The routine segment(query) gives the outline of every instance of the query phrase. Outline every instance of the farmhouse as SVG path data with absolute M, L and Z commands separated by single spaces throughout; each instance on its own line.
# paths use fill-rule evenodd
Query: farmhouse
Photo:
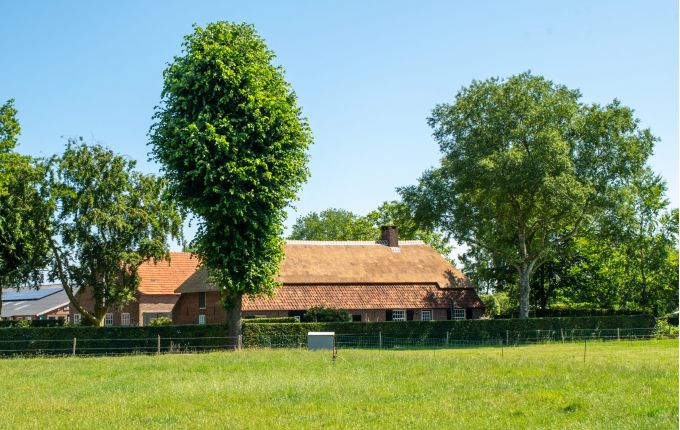
M 387 226 L 382 228 L 382 239 L 378 241 L 287 241 L 278 279 L 284 284 L 273 297 L 243 298 L 242 312 L 243 318 L 291 316 L 302 316 L 309 307 L 320 306 L 333 307 L 347 310 L 355 321 L 437 320 L 479 318 L 483 312 L 483 306 L 471 281 L 433 249 L 421 241 L 398 241 L 397 227 Z M 170 261 L 150 262 L 139 268 L 141 282 L 136 301 L 120 311 L 108 313 L 104 323 L 119 325 L 147 325 L 153 318 L 170 317 L 175 324 L 218 323 L 226 321 L 226 313 L 219 303 L 220 295 L 216 288 L 208 282 L 205 270 L 198 267 L 198 259 L 188 253 L 171 253 Z M 81 302 L 88 308 L 87 298 L 81 295 Z

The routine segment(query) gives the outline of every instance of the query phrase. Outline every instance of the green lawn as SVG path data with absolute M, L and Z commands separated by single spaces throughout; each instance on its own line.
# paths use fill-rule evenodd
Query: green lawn
M 427 351 L 377 351 L 341 350 L 335 365 L 329 353 L 292 350 L 258 350 L 190 355 L 134 356 L 99 358 L 41 358 L 0 360 L 0 428 L 222 428 L 285 429 L 316 428 L 445 429 L 566 428 L 655 429 L 678 428 L 678 340 L 588 343 L 586 363 L 583 359 L 583 344 L 558 344 L 506 348 L 502 357 L 500 348 L 486 348 Z

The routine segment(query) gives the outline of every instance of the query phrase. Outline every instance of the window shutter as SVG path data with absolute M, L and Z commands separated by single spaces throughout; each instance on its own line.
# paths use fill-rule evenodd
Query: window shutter
M 407 321 L 412 321 L 414 318 L 414 310 L 407 310 Z
M 473 317 L 472 312 L 472 308 L 467 308 L 466 311 L 466 319 L 472 319 Z
M 387 310 L 386 312 L 386 316 L 385 320 L 388 321 L 392 321 L 392 310 Z
M 450 308 L 447 309 L 446 318 L 447 320 L 451 320 L 452 318 L 452 312 Z

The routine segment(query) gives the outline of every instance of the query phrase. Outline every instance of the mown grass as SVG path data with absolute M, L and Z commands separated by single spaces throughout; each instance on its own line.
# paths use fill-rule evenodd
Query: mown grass
M 232 429 L 319 428 L 401 428 L 406 429 L 485 428 L 568 428 L 655 429 L 678 428 L 678 340 L 588 343 L 586 363 L 583 359 L 583 344 L 558 344 L 505 348 L 486 348 L 449 350 L 389 351 L 341 350 L 334 365 L 329 353 L 294 350 L 256 350 L 190 355 L 141 356 L 78 358 L 20 358 L 0 360 L 0 428 L 228 428 Z

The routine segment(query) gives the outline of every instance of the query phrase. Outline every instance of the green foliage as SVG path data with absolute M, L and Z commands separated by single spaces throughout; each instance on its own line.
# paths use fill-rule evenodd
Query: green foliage
M 673 325 L 669 323 L 667 318 L 659 318 L 656 320 L 655 333 L 656 338 L 667 338 L 672 337 L 677 338 L 679 334 L 679 329 L 677 325 Z
M 171 325 L 172 323 L 172 319 L 168 317 L 159 317 L 157 318 L 151 319 L 149 323 L 149 326 L 154 327 Z
M 84 325 L 101 325 L 106 313 L 131 301 L 139 285 L 138 267 L 153 258 L 160 260 L 168 258 L 168 238 L 181 239 L 182 216 L 168 196 L 165 180 L 134 171 L 136 163 L 99 145 L 88 146 L 81 141 L 70 140 L 64 153 L 51 160 L 50 193 L 58 209 L 53 216 L 51 245 L 54 262 L 50 276 L 61 281 L 71 302 L 82 315 Z M 94 309 L 83 309 L 75 293 L 76 289 L 87 290 L 94 298 Z
M 44 167 L 30 157 L 21 155 L 14 151 L 20 131 L 19 123 L 16 117 L 17 112 L 13 105 L 13 99 L 0 106 L 0 296 L 3 288 L 11 288 L 23 286 L 38 286 L 43 279 L 41 270 L 46 266 L 50 255 L 48 243 L 48 237 L 50 214 L 52 209 L 44 194 L 44 190 L 41 185 L 44 174 Z
M 298 218 L 293 226 L 289 239 L 296 240 L 346 241 L 362 241 L 375 240 L 379 238 L 379 234 L 376 230 L 375 226 L 366 218 L 355 214 L 350 211 L 342 209 L 330 208 L 319 213 L 313 212 Z
M 246 323 L 296 323 L 301 322 L 297 318 L 293 317 L 273 317 L 271 318 L 251 318 L 243 320 L 245 324 Z
M 448 242 L 442 234 L 434 230 L 421 228 L 416 222 L 408 206 L 402 202 L 397 200 L 383 202 L 377 209 L 364 216 L 357 215 L 348 210 L 332 208 L 323 211 L 319 213 L 313 212 L 298 218 L 293 226 L 289 239 L 296 240 L 349 241 L 368 241 L 377 240 L 381 238 L 380 226 L 394 225 L 399 228 L 399 238 L 403 240 L 422 240 L 443 255 L 448 256 L 452 249 Z
M 0 320 L 0 328 L 19 327 L 58 327 L 67 325 L 68 322 L 64 320 L 54 319 L 44 319 L 22 320 L 12 320 L 7 319 L 3 320 Z
M 352 319 L 350 314 L 346 310 L 342 309 L 320 306 L 312 307 L 308 309 L 304 316 L 304 322 L 350 322 Z
M 440 228 L 454 239 L 484 252 L 516 271 L 521 317 L 528 317 L 531 279 L 539 267 L 559 255 L 565 243 L 592 225 L 593 217 L 616 204 L 615 192 L 641 172 L 656 139 L 648 130 L 640 130 L 632 111 L 615 100 L 606 106 L 582 104 L 580 92 L 524 72 L 504 80 L 473 81 L 471 85 L 459 91 L 453 104 L 437 105 L 428 120 L 443 155 L 440 166 L 424 173 L 417 185 L 399 189 L 402 197 L 412 209 L 419 223 Z
M 645 315 L 568 318 L 495 319 L 475 320 L 425 321 L 346 323 L 340 323 L 263 324 L 249 323 L 243 325 L 243 336 L 245 346 L 268 346 L 272 338 L 276 338 L 279 343 L 284 341 L 287 335 L 294 344 L 300 336 L 306 336 L 308 331 L 332 331 L 337 334 L 350 335 L 379 335 L 397 338 L 445 338 L 448 331 L 452 338 L 473 340 L 496 339 L 505 339 L 507 330 L 513 332 L 535 330 L 562 330 L 566 331 L 574 329 L 616 329 L 651 328 L 655 327 L 655 318 Z
M 31 321 L 29 320 L 20 320 L 16 322 L 16 327 L 21 328 L 26 328 L 31 327 Z
M 492 294 L 480 294 L 479 296 L 485 308 L 484 311 L 484 315 L 489 316 L 497 316 L 501 314 L 501 306 L 499 302 L 496 297 Z
M 273 294 L 277 283 L 275 279 L 283 253 L 282 234 L 286 208 L 308 176 L 306 151 L 312 142 L 310 129 L 297 104 L 295 94 L 285 80 L 282 68 L 273 65 L 275 56 L 251 25 L 217 22 L 202 28 L 195 25 L 193 33 L 185 37 L 182 55 L 175 58 L 165 71 L 161 105 L 154 115 L 155 122 L 150 133 L 153 155 L 162 165 L 177 200 L 198 218 L 198 230 L 192 245 L 216 286 L 222 291 L 226 305 L 239 307 L 230 318 L 234 326 L 238 323 L 241 295 Z

